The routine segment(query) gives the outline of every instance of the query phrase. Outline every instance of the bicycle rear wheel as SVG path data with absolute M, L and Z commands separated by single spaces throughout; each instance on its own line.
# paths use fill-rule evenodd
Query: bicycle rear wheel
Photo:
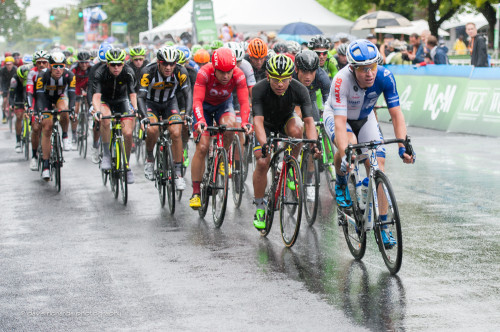
M 119 181 L 120 173 L 119 175 L 120 151 L 119 144 L 117 144 L 116 140 L 112 139 L 111 150 L 111 162 L 110 179 L 110 183 L 111 189 L 114 195 L 114 198 L 117 199 L 119 194 Z
M 241 158 L 242 162 L 242 181 L 243 185 L 245 183 L 248 176 L 250 165 L 252 164 L 253 158 L 253 136 L 245 136 L 245 142 L 244 146 L 243 157 Z
M 401 268 L 403 252 L 403 244 L 400 218 L 395 196 L 391 185 L 386 175 L 382 171 L 377 170 L 374 177 L 376 187 L 378 206 L 378 213 L 374 214 L 379 218 L 375 223 L 374 231 L 376 240 L 384 261 L 391 274 L 396 274 Z M 386 232 L 383 238 L 382 232 Z M 384 238 L 389 241 L 384 242 Z
M 155 177 L 156 187 L 158 191 L 160 203 L 162 209 L 165 205 L 166 199 L 166 182 L 165 177 L 166 171 L 164 166 L 165 164 L 165 157 L 160 148 L 160 142 L 156 146 L 156 162 Z
M 297 160 L 293 157 L 287 155 L 285 166 L 283 170 L 280 192 L 280 223 L 282 239 L 286 247 L 292 247 L 296 241 L 300 228 L 302 208 L 302 181 L 300 169 Z
M 61 173 L 62 159 L 62 149 L 61 140 L 58 134 L 55 137 L 55 141 L 53 145 L 52 156 L 52 167 L 54 168 L 55 186 L 58 192 L 60 192 L 61 188 Z
M 233 202 L 234 202 L 236 208 L 239 208 L 241 204 L 243 189 L 243 182 L 242 159 L 241 161 L 242 156 L 240 140 L 237 134 L 235 134 L 232 143 L 230 152 L 231 182 Z
M 302 157 L 301 164 L 301 168 L 303 184 L 303 198 L 305 214 L 308 225 L 311 226 L 313 225 L 316 219 L 319 203 L 319 188 L 320 182 L 318 161 L 314 159 L 313 154 L 309 150 L 305 150 Z
M 223 148 L 217 148 L 216 154 L 217 152 L 216 164 L 214 164 L 215 170 L 215 178 L 214 185 L 212 189 L 212 211 L 215 227 L 219 228 L 223 223 L 227 205 L 228 185 L 228 171 L 229 173 L 226 150 Z
M 366 248 L 366 233 L 363 226 L 363 213 L 358 204 L 358 199 L 356 189 L 356 177 L 352 174 L 351 174 L 348 181 L 348 188 L 352 203 L 352 208 L 343 209 L 338 212 L 339 218 L 344 218 L 341 222 L 346 242 L 351 253 L 356 260 L 361 260 L 365 254 Z
M 166 186 L 167 197 L 169 206 L 170 214 L 174 215 L 175 211 L 175 196 L 176 192 L 175 187 L 175 167 L 170 144 L 167 143 L 164 147 L 164 163 L 163 165 L 164 169 L 163 173 L 164 175 L 164 179 Z
M 118 172 L 118 182 L 121 192 L 122 201 L 125 206 L 128 200 L 128 185 L 127 181 L 128 163 L 126 159 L 126 152 L 124 142 L 120 140 L 119 147 L 119 154 L 117 154 L 117 161 L 119 157 L 120 162 Z

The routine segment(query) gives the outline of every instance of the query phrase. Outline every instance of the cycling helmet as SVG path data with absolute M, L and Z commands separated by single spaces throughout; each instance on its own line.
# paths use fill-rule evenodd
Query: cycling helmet
M 4 61 L 5 63 L 10 62 L 14 63 L 15 61 L 13 57 L 11 56 L 7 56 L 9 57 L 6 57 Z
M 212 51 L 211 45 L 209 44 L 205 44 L 201 47 L 204 49 L 210 52 L 211 51 Z
M 317 54 L 313 51 L 309 50 L 303 50 L 297 54 L 295 58 L 295 64 L 297 68 L 306 71 L 314 71 L 318 69 L 319 67 L 319 58 Z
M 365 39 L 360 39 L 350 43 L 347 49 L 346 55 L 349 63 L 354 66 L 360 66 L 369 65 L 374 63 L 378 63 L 380 56 L 379 52 L 377 48 L 374 44 L 369 41 Z
M 23 62 L 25 63 L 29 63 L 33 62 L 33 58 L 32 55 L 28 54 L 25 54 L 23 58 Z
M 307 46 L 310 50 L 321 49 L 329 49 L 331 45 L 331 42 L 326 38 L 320 35 L 315 35 L 317 36 L 312 37 L 308 43 Z
M 191 48 L 191 52 L 193 55 L 200 49 L 202 49 L 202 46 L 199 44 L 194 44 Z
M 345 44 L 340 44 L 337 48 L 337 54 L 342 55 L 346 55 L 349 44 L 350 43 L 343 43 Z
M 233 51 L 236 57 L 236 61 L 238 62 L 243 60 L 244 56 L 244 52 L 243 48 L 241 44 L 237 42 L 229 42 L 225 44 L 225 46 Z
M 166 42 L 164 47 L 175 46 L 175 43 L 172 41 L 168 41 Z
M 193 60 L 197 63 L 208 63 L 210 60 L 210 56 L 207 50 L 203 49 L 199 49 L 194 55 Z
M 224 45 L 223 41 L 219 40 L 213 40 L 210 46 L 212 50 L 215 50 L 220 48 L 225 46 Z
M 267 50 L 268 52 L 267 44 L 263 42 L 260 38 L 255 38 L 250 41 L 250 42 L 248 46 L 248 52 L 251 57 L 256 58 L 263 58 L 267 56 Z
M 286 42 L 288 49 L 289 53 L 296 54 L 301 51 L 301 46 L 298 42 L 294 41 L 288 41 Z
M 108 50 L 105 55 L 106 61 L 109 63 L 123 63 L 126 57 L 126 52 L 123 50 L 119 48 L 113 48 L 109 50 Z
M 93 60 L 97 57 L 98 57 L 98 51 L 96 50 L 92 50 L 88 53 L 90 53 L 90 59 Z
M 223 47 L 214 51 L 212 55 L 211 61 L 214 68 L 222 71 L 227 72 L 233 69 L 236 65 L 236 59 L 235 55 L 231 49 Z
M 106 42 L 105 42 L 101 44 L 98 51 L 98 56 L 101 62 L 105 62 L 106 60 L 106 52 L 111 49 L 113 48 L 112 45 Z
M 54 64 L 64 64 L 66 63 L 66 59 L 65 55 L 61 52 L 53 52 L 49 57 L 49 62 L 51 65 Z
M 277 53 L 272 49 L 268 49 L 268 58 L 270 58 L 276 55 Z
M 137 47 L 130 48 L 129 51 L 129 55 L 132 57 L 141 56 L 145 56 L 146 52 L 146 50 L 144 47 L 140 46 L 135 46 Z
M 13 56 L 12 55 L 12 53 L 10 52 L 6 52 L 4 53 L 5 57 Z
M 185 46 L 178 46 L 176 47 L 179 52 L 184 54 L 180 54 L 180 58 L 179 63 L 182 64 L 188 61 L 191 57 L 191 52 L 189 48 Z M 182 60 L 184 61 L 181 61 Z
M 185 53 L 179 50 L 178 49 L 179 58 L 177 62 L 178 63 L 182 65 L 188 61 L 188 59 L 186 59 L 185 54 Z
M 276 54 L 287 53 L 289 52 L 287 44 L 284 42 L 279 42 L 274 45 L 273 49 Z
M 266 70 L 269 75 L 274 76 L 291 76 L 295 70 L 295 66 L 291 58 L 287 56 L 282 54 L 278 54 L 269 59 L 266 63 Z
M 176 48 L 172 46 L 167 46 L 169 47 L 164 47 L 157 51 L 157 60 L 171 63 L 174 62 L 178 62 L 179 60 L 179 53 L 180 53 Z
M 29 65 L 24 65 L 19 67 L 18 67 L 17 71 L 17 75 L 21 80 L 25 80 L 27 77 L 28 73 L 31 69 L 31 66 Z
M 12 54 L 12 57 L 16 58 L 14 57 L 20 57 L 20 53 L 16 51 L 15 50 Z
M 90 52 L 86 50 L 82 50 L 78 52 L 77 56 L 77 60 L 79 61 L 86 62 L 90 61 L 91 55 L 90 57 Z
M 68 55 L 73 55 L 74 53 L 75 52 L 73 47 L 69 46 L 66 48 L 66 51 L 70 54 Z

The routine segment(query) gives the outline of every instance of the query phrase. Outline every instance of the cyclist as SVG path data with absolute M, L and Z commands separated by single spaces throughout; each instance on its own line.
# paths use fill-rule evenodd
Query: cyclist
M 308 48 L 313 51 L 317 53 L 319 57 L 319 66 L 329 75 L 330 79 L 334 77 L 338 71 L 337 66 L 337 61 L 328 52 L 331 44 L 329 40 L 320 35 L 311 38 L 308 44 Z
M 253 224 L 259 231 L 266 227 L 264 218 L 265 210 L 264 194 L 267 183 L 266 173 L 269 167 L 270 157 L 267 153 L 267 137 L 271 131 L 296 138 L 302 138 L 305 124 L 305 132 L 308 139 L 317 139 L 317 133 L 312 114 L 312 104 L 307 88 L 298 81 L 292 78 L 295 66 L 291 58 L 280 53 L 266 62 L 267 79 L 256 84 L 253 89 L 252 102 L 253 120 L 255 128 L 255 145 L 254 152 L 257 162 L 256 168 L 253 175 L 254 201 L 256 208 Z M 296 105 L 301 107 L 303 122 L 295 112 Z M 300 150 L 300 146 L 293 148 L 293 154 L 297 157 Z
M 202 48 L 202 49 L 197 50 L 194 54 L 193 59 L 194 61 L 200 68 L 207 64 L 210 60 L 210 55 L 208 51 Z
M 245 59 L 250 63 L 253 69 L 256 82 L 258 82 L 266 78 L 266 72 L 265 63 L 267 59 L 267 55 L 268 51 L 267 44 L 262 41 L 262 40 L 258 38 L 254 38 L 249 42 L 248 49 L 248 54 L 245 55 Z
M 24 65 L 24 62 L 22 58 L 20 53 L 16 51 L 12 53 L 12 57 L 14 58 L 14 65 L 19 68 L 20 66 Z
M 349 143 L 377 141 L 383 138 L 376 118 L 373 111 L 373 107 L 378 99 L 379 95 L 383 93 L 391 116 L 396 138 L 404 139 L 406 135 L 406 128 L 404 116 L 401 110 L 394 77 L 388 69 L 378 65 L 380 54 L 376 46 L 368 40 L 360 39 L 350 43 L 347 52 L 348 66 L 344 67 L 334 78 L 329 97 L 325 106 L 325 128 L 331 140 L 337 148 L 335 155 L 336 183 L 336 202 L 341 207 L 348 207 L 352 204 L 347 187 L 347 176 L 351 161 L 346 160 L 345 149 Z M 407 154 L 403 145 L 399 143 L 399 154 L 404 163 L 413 163 L 413 157 Z M 381 146 L 377 152 L 377 157 L 379 167 L 383 172 L 385 163 L 385 149 Z
M 65 68 L 66 59 L 63 53 L 59 52 L 55 52 L 49 56 L 50 69 L 49 69 L 37 76 L 35 91 L 35 109 L 39 116 L 43 110 L 50 110 L 54 109 L 63 110 L 69 109 L 74 110 L 75 102 L 75 89 L 76 81 L 73 73 Z M 53 123 L 52 116 L 46 114 L 42 116 L 42 141 L 43 165 L 42 178 L 48 181 L 50 179 L 49 162 L 49 157 L 51 149 L 51 143 L 50 141 Z M 63 146 L 65 150 L 71 150 L 71 141 L 69 140 L 67 132 L 69 127 L 69 113 L 62 113 L 60 116 L 60 122 L 62 129 Z
M 76 139 L 77 137 L 76 131 L 78 125 L 77 118 L 80 108 L 80 103 L 83 102 L 83 98 L 86 97 L 86 92 L 88 84 L 88 79 L 89 73 L 91 68 L 90 55 L 89 51 L 85 50 L 80 50 L 77 55 L 77 61 L 72 65 L 71 70 L 75 76 L 76 82 L 76 86 L 75 90 L 76 94 L 75 111 L 75 121 L 72 122 L 72 143 L 74 144 L 73 149 L 77 149 Z
M 5 57 L 5 66 L 0 69 L 0 95 L 3 96 L 3 106 L 2 104 L 3 118 L 2 123 L 7 123 L 7 118 L 6 113 L 9 108 L 9 94 L 10 84 L 12 77 L 16 74 L 17 68 L 14 64 L 15 59 L 11 56 Z
M 15 150 L 18 154 L 22 152 L 21 147 L 21 141 L 22 121 L 25 111 L 26 88 L 26 84 L 28 73 L 33 65 L 30 64 L 28 65 L 24 65 L 18 68 L 16 73 L 11 80 L 9 98 L 9 103 L 13 110 L 16 116 L 16 122 L 15 126 L 16 134 L 16 143 Z
M 337 67 L 339 71 L 347 65 L 347 61 L 346 52 L 349 45 L 349 43 L 341 43 L 337 48 L 337 52 L 334 56 L 337 62 Z
M 193 111 L 195 118 L 193 125 L 195 131 L 194 136 L 202 135 L 199 143 L 197 144 L 191 167 L 191 171 L 193 188 L 193 194 L 190 200 L 190 207 L 196 210 L 201 207 L 200 194 L 200 185 L 205 165 L 205 157 L 207 153 L 209 145 L 209 133 L 204 131 L 204 127 L 208 124 L 212 125 L 214 120 L 220 125 L 225 125 L 228 127 L 236 127 L 236 122 L 232 99 L 232 91 L 236 89 L 241 108 L 241 127 L 245 128 L 247 134 L 251 133 L 252 127 L 248 122 L 249 109 L 248 90 L 244 74 L 236 65 L 236 58 L 234 54 L 230 49 L 223 47 L 214 51 L 211 64 L 200 68 L 194 88 L 193 103 Z M 224 147 L 228 149 L 233 139 L 233 134 L 229 132 L 224 134 Z
M 134 47 L 129 50 L 129 54 L 131 58 L 127 63 L 128 66 L 133 69 L 134 73 L 135 73 L 136 83 L 135 91 L 138 92 L 139 88 L 140 88 L 139 83 L 140 76 L 141 72 L 145 66 L 149 63 L 149 61 L 145 59 L 146 51 L 145 47 L 139 46 L 135 46 L 137 47 Z
M 30 168 L 33 172 L 38 170 L 38 156 L 37 156 L 40 138 L 41 130 L 41 126 L 37 118 L 33 113 L 34 97 L 34 93 L 35 83 L 39 74 L 41 74 L 46 71 L 49 65 L 49 54 L 43 50 L 38 50 L 33 55 L 33 60 L 35 67 L 28 73 L 26 89 L 27 104 L 30 115 L 32 115 L 31 119 L 32 131 L 31 139 L 32 149 L 32 158 L 30 162 Z
M 174 47 L 166 47 L 160 49 L 157 53 L 157 63 L 153 63 L 149 65 L 141 71 L 141 78 L 140 87 L 138 95 L 138 108 L 141 116 L 147 118 L 143 121 L 146 123 L 150 122 L 155 123 L 161 118 L 171 122 L 182 121 L 176 96 L 176 90 L 182 91 L 186 105 L 186 111 L 190 114 L 192 106 L 192 95 L 187 70 L 182 66 L 177 64 L 180 52 Z M 172 150 L 175 166 L 176 177 L 175 182 L 176 189 L 181 190 L 185 190 L 186 184 L 181 172 L 183 153 L 183 147 L 181 134 L 182 128 L 182 124 L 176 124 L 168 127 L 172 141 Z M 154 147 L 159 135 L 157 126 L 149 126 L 146 141 L 146 161 L 144 169 L 145 178 L 154 181 Z
M 93 80 L 93 90 L 92 103 L 93 107 L 92 114 L 100 114 L 107 116 L 117 113 L 124 115 L 133 113 L 130 107 L 129 102 L 135 111 L 137 108 L 137 95 L 135 91 L 135 76 L 133 70 L 125 64 L 126 51 L 118 48 L 111 48 L 104 54 L 107 62 L 107 66 L 102 66 L 96 70 Z M 109 149 L 110 139 L 110 119 L 102 120 L 96 115 L 96 120 L 102 122 L 100 128 L 100 133 L 103 146 L 103 154 L 101 165 L 101 170 L 109 170 L 111 167 L 111 154 Z M 132 143 L 132 135 L 134 124 L 134 118 L 122 118 L 123 127 L 122 131 L 124 139 L 127 160 L 129 160 Z M 127 172 L 127 183 L 132 185 L 135 181 L 133 171 L 129 168 Z

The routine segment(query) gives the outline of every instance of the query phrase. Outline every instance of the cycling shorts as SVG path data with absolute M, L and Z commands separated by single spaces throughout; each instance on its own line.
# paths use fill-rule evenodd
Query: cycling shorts
M 149 101 L 147 101 L 148 113 L 148 118 L 153 118 L 157 121 L 159 121 L 160 117 L 164 120 L 173 121 L 182 121 L 177 101 L 178 100 L 174 97 L 164 103 L 160 103 Z
M 203 102 L 202 106 L 205 120 L 208 126 L 213 126 L 217 123 L 220 123 L 220 120 L 222 117 L 229 116 L 235 117 L 235 112 L 233 106 L 233 101 L 232 96 L 228 100 L 218 105 L 213 105 Z M 192 127 L 193 125 L 193 131 L 195 131 L 195 125 L 198 121 L 194 117 Z M 208 132 L 205 134 L 208 135 Z
M 280 124 L 272 126 L 270 125 L 264 124 L 264 129 L 266 133 L 266 137 L 270 136 L 271 132 L 276 133 L 278 133 L 282 135 L 287 136 L 286 129 L 286 127 L 290 120 L 294 119 L 295 118 L 300 121 L 302 122 L 302 121 L 298 115 L 294 112 L 289 116 L 287 120 Z M 254 151 L 262 149 L 261 148 L 261 146 L 256 137 L 256 135 L 254 135 Z
M 133 114 L 133 112 L 129 102 L 126 98 L 125 100 L 115 101 L 116 102 L 101 101 L 101 104 L 106 105 L 111 111 L 112 115 L 119 113 L 123 115 L 128 115 Z M 134 118 L 125 118 L 122 120 L 134 120 Z

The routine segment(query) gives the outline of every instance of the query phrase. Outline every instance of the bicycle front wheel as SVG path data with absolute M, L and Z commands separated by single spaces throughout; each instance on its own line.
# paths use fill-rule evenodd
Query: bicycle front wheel
M 119 176 L 120 151 L 119 144 L 113 139 L 111 146 L 111 163 L 110 176 L 109 174 L 110 179 L 110 183 L 111 189 L 114 195 L 114 198 L 117 199 L 119 194 L 119 180 L 120 174 Z
M 126 205 L 128 200 L 128 185 L 127 180 L 128 164 L 126 158 L 126 152 L 124 142 L 120 140 L 119 146 L 119 153 L 117 156 L 117 161 L 119 157 L 120 162 L 118 172 L 118 182 L 122 195 L 121 194 L 123 204 Z
M 228 171 L 229 173 L 226 150 L 223 148 L 217 148 L 217 159 L 216 157 L 217 164 L 215 164 L 215 178 L 214 185 L 212 189 L 212 210 L 215 227 L 220 228 L 223 222 L 226 210 L 227 203 L 228 185 Z
M 285 166 L 283 170 L 280 192 L 280 222 L 282 239 L 286 247 L 292 247 L 296 241 L 300 228 L 302 208 L 302 179 L 300 169 L 297 160 L 293 157 L 287 156 Z
M 156 154 L 155 177 L 156 186 L 159 196 L 160 204 L 162 208 L 165 206 L 166 198 L 166 191 L 165 168 L 165 157 L 160 148 L 160 142 L 156 146 Z
M 237 134 L 235 134 L 233 139 L 231 147 L 230 163 L 231 171 L 232 197 L 236 208 L 239 208 L 241 204 L 243 188 L 243 182 L 242 159 L 241 161 L 242 155 L 240 143 L 240 140 Z
M 386 175 L 378 169 L 375 174 L 375 182 L 378 205 L 378 213 L 374 214 L 379 218 L 375 223 L 374 231 L 377 243 L 385 264 L 392 275 L 396 274 L 401 268 L 403 252 L 403 245 L 400 218 L 395 196 L 391 185 Z
M 316 219 L 319 203 L 319 187 L 320 183 L 319 174 L 319 169 L 318 162 L 310 151 L 307 150 L 303 152 L 303 156 L 301 162 L 301 166 L 303 185 L 303 197 L 305 214 L 308 225 L 311 226 L 313 225 Z
M 29 121 L 30 120 L 26 119 L 23 115 L 22 130 L 22 142 L 24 151 L 25 159 L 29 161 L 30 134 L 31 136 Z
M 272 227 L 274 217 L 274 213 L 277 209 L 276 208 L 279 201 L 276 194 L 277 186 L 275 179 L 277 170 L 277 166 L 279 161 L 279 155 L 275 154 L 271 160 L 269 168 L 266 176 L 267 182 L 266 188 L 264 196 L 264 200 L 266 205 L 265 216 L 266 227 L 260 231 L 261 235 L 265 237 L 268 235 Z
M 166 184 L 167 197 L 169 206 L 170 213 L 173 215 L 175 211 L 175 196 L 176 192 L 175 187 L 175 167 L 170 144 L 166 144 L 164 148 L 164 159 L 165 161 L 163 166 L 164 168 L 164 177 Z
M 52 167 L 54 168 L 55 186 L 58 192 L 62 191 L 61 190 L 61 177 L 62 155 L 62 149 L 61 140 L 58 134 L 55 137 L 55 141 L 53 145 L 53 150 Z
M 356 178 L 354 174 L 351 174 L 348 181 L 348 188 L 352 203 L 351 208 L 343 209 L 337 213 L 345 218 L 342 223 L 342 226 L 346 242 L 351 253 L 356 260 L 361 260 L 365 254 L 366 248 L 366 233 L 364 229 L 362 220 L 363 216 L 363 212 L 359 209 L 358 198 L 356 188 Z
M 250 165 L 252 164 L 253 158 L 253 141 L 252 136 L 245 136 L 246 138 L 246 143 L 244 146 L 243 156 L 241 160 L 242 162 L 242 183 L 245 183 L 248 176 Z

